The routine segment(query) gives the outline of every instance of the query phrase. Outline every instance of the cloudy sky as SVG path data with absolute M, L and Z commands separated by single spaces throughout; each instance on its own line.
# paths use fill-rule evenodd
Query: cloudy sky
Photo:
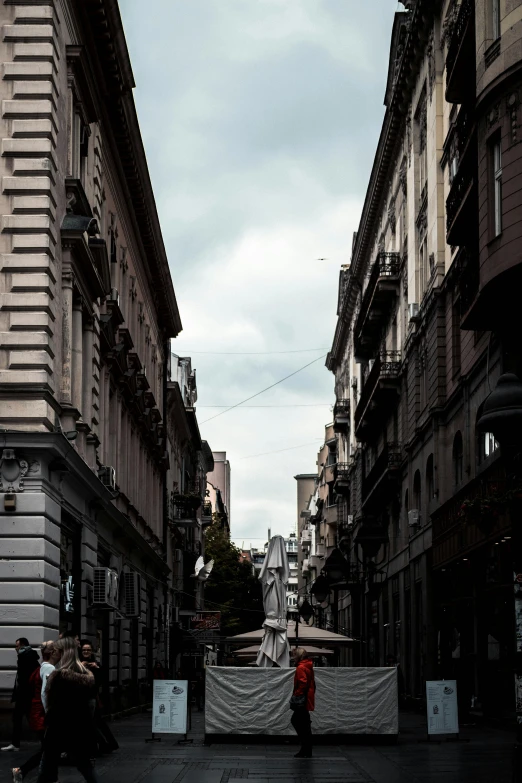
M 352 233 L 356 230 L 381 124 L 391 28 L 397 4 L 389 0 L 148 0 L 145 14 L 143 0 L 119 0 L 137 86 L 135 98 L 184 329 L 173 345 L 176 353 L 192 356 L 198 383 L 198 417 L 202 434 L 214 450 L 226 450 L 232 466 L 232 535 L 237 544 L 262 546 L 269 530 L 286 535 L 296 527 L 296 474 L 316 471 L 316 456 L 333 403 L 333 376 L 325 369 L 323 356 L 330 347 L 334 331 L 339 267 L 349 261 Z M 226 406 L 232 406 L 314 360 L 318 361 L 247 405 L 208 421 Z

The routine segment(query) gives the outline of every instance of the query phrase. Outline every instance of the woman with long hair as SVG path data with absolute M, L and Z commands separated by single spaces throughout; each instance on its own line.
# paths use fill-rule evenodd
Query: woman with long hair
M 293 656 L 296 666 L 291 704 L 293 711 L 291 722 L 297 734 L 302 747 L 295 757 L 300 758 L 312 758 L 312 735 L 310 713 L 315 708 L 315 680 L 312 660 L 308 658 L 305 648 L 297 647 L 293 652 Z
M 93 717 L 95 702 L 95 683 L 93 675 L 79 660 L 77 643 L 72 637 L 64 637 L 53 644 L 60 658 L 56 671 L 49 676 L 45 694 L 47 702 L 46 728 L 43 746 L 43 752 L 37 783 L 52 783 L 58 779 L 58 766 L 61 753 L 66 752 L 74 761 L 79 771 L 88 783 L 98 783 L 92 759 L 96 754 L 96 734 Z
M 95 680 L 95 703 L 94 720 L 97 736 L 99 754 L 103 754 L 110 753 L 118 749 L 119 745 L 102 715 L 102 705 L 99 692 L 102 682 L 102 668 L 100 664 L 96 659 L 94 655 L 91 642 L 84 640 L 80 646 L 80 658 L 82 662 L 93 675 Z

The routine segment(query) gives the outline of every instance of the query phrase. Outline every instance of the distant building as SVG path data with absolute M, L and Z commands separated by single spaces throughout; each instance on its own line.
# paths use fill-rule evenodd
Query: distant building
M 209 501 L 212 505 L 213 513 L 219 513 L 222 525 L 230 532 L 231 469 L 229 460 L 227 460 L 225 451 L 213 452 L 214 466 L 213 472 L 208 474 L 207 479 L 207 496 Z

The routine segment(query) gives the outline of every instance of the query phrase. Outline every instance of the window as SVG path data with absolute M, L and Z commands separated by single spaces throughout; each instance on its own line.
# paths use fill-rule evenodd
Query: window
M 491 4 L 491 12 L 492 32 L 492 36 L 494 42 L 499 38 L 501 34 L 500 23 L 500 0 L 490 0 Z
M 480 462 L 481 462 L 489 457 L 498 450 L 499 444 L 495 438 L 493 434 L 488 432 L 489 433 L 480 433 Z
M 420 472 L 421 471 L 417 470 L 414 475 L 413 494 L 413 498 L 414 508 L 420 512 L 421 510 L 421 477 Z
M 459 430 L 454 437 L 453 446 L 453 453 L 452 451 L 453 458 L 454 484 L 457 486 L 462 483 L 463 477 L 463 444 L 461 432 Z
M 458 376 L 461 371 L 461 329 L 460 325 L 461 317 L 461 308 L 460 299 L 458 299 L 453 303 L 452 314 L 452 367 L 453 377 Z
M 426 484 L 427 498 L 428 504 L 431 502 L 434 496 L 434 469 L 433 454 L 430 454 L 427 461 L 426 468 Z
M 420 202 L 422 202 L 426 194 L 426 190 L 428 174 L 427 169 L 427 108 L 426 93 L 424 91 L 420 101 L 418 110 L 416 116 L 416 130 L 418 142 L 418 161 L 419 183 Z
M 498 236 L 502 231 L 502 159 L 501 140 L 499 136 L 492 145 L 492 156 L 493 196 L 494 237 Z

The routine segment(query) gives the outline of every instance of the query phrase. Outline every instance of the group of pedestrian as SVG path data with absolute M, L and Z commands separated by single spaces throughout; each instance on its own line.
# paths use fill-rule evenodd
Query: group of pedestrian
M 93 763 L 96 755 L 118 749 L 118 744 L 102 717 L 99 696 L 101 668 L 94 656 L 91 642 L 80 643 L 78 636 L 62 634 L 58 640 L 43 643 L 41 647 L 42 663 L 25 636 L 16 640 L 17 670 L 12 699 L 14 703 L 12 740 L 9 745 L 0 750 L 4 752 L 19 752 L 23 718 L 27 717 L 30 728 L 37 734 L 41 748 L 22 765 L 12 769 L 13 783 L 20 783 L 31 770 L 39 768 L 37 783 L 57 783 L 59 760 L 65 755 L 72 760 L 88 783 L 98 783 Z

